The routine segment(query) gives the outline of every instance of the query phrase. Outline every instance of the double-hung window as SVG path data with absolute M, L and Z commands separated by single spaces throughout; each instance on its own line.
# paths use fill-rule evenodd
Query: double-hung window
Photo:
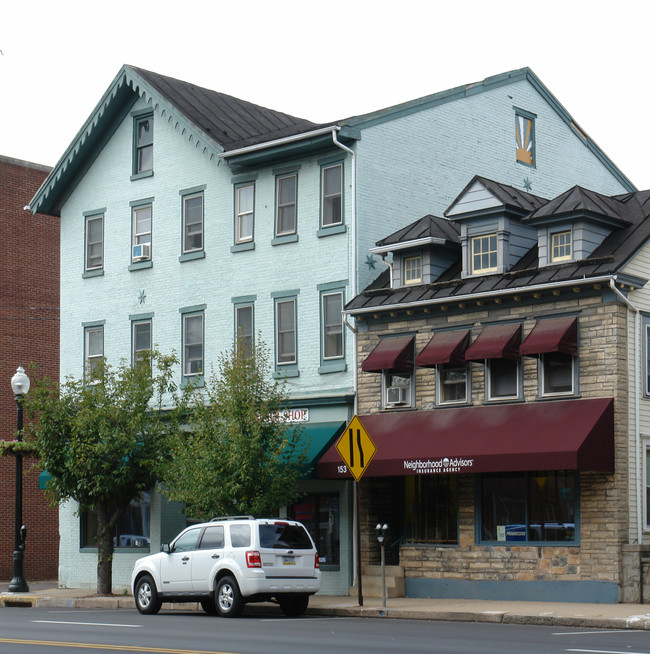
M 450 364 L 441 364 L 437 366 L 437 376 L 438 404 L 465 404 L 468 400 L 468 365 Z
M 343 323 L 342 319 L 343 299 L 343 292 L 333 292 L 331 293 L 322 293 L 321 297 L 322 305 L 321 309 L 322 325 L 322 355 L 324 361 L 336 359 L 340 359 L 344 356 L 343 341 Z
M 275 337 L 276 345 L 276 364 L 278 367 L 297 363 L 296 308 L 296 298 L 278 298 L 275 303 L 275 325 L 276 333 Z
M 103 325 L 90 325 L 85 327 L 84 332 L 85 349 L 84 364 L 84 378 L 87 383 L 96 383 L 99 379 L 101 372 L 101 366 L 104 354 L 104 326 Z
M 242 184 L 235 187 L 235 244 L 252 242 L 254 233 L 254 215 L 255 183 Z
M 104 214 L 85 215 L 85 270 L 86 272 L 103 270 L 104 238 Z
M 488 400 L 497 400 L 516 399 L 519 395 L 519 376 L 520 364 L 518 360 L 507 359 L 491 359 L 486 361 L 486 366 L 488 390 Z
M 574 390 L 574 356 L 560 352 L 541 353 L 542 395 L 547 396 L 573 394 Z
M 551 234 L 551 261 L 554 262 L 570 261 L 572 259 L 571 230 L 567 230 Z
M 146 114 L 148 115 L 134 117 L 134 148 L 133 175 L 139 175 L 153 170 L 153 114 Z
M 342 224 L 343 220 L 342 199 L 342 187 L 343 165 L 340 163 L 322 167 L 321 189 L 322 197 L 321 213 L 322 227 L 324 228 Z
M 472 274 L 477 274 L 497 272 L 497 233 L 493 233 L 472 237 L 470 241 L 471 253 L 470 251 L 471 263 L 471 270 Z
M 204 312 L 202 309 L 198 310 L 189 309 L 187 310 L 181 310 L 182 316 L 183 359 L 182 363 L 183 371 L 184 378 L 201 379 L 204 373 Z
M 421 283 L 422 279 L 422 259 L 421 255 L 404 257 L 404 285 Z
M 280 176 L 276 178 L 276 221 L 275 232 L 276 236 L 284 236 L 295 234 L 297 230 L 297 174 L 289 174 Z
M 152 203 L 142 204 L 138 203 L 132 205 L 132 262 L 147 261 L 151 259 L 152 230 Z
M 235 304 L 235 339 L 237 351 L 241 351 L 246 356 L 250 356 L 253 350 L 254 342 L 254 304 L 251 302 L 243 302 L 240 304 Z
M 146 356 L 149 354 L 152 348 L 152 320 L 148 318 L 146 319 L 138 319 L 132 321 L 132 365 L 137 365 L 144 361 Z
M 182 249 L 182 254 L 187 254 L 203 250 L 204 212 L 204 195 L 202 191 L 192 194 L 184 195 L 182 199 L 182 220 L 183 226 Z

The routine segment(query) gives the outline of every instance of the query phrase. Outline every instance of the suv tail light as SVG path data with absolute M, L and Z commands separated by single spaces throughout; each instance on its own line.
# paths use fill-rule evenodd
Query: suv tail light
M 248 568 L 261 568 L 262 566 L 261 561 L 261 557 L 260 552 L 256 551 L 246 551 L 246 562 Z
M 316 551 L 315 557 L 315 561 L 314 565 L 315 569 L 319 569 L 320 567 L 320 561 L 318 553 Z

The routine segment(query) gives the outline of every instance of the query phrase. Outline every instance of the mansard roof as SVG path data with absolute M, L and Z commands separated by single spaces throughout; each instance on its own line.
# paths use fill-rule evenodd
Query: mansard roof
M 615 207 L 620 222 L 587 259 L 539 267 L 538 249 L 536 244 L 507 272 L 462 278 L 460 256 L 434 283 L 391 289 L 390 284 L 390 272 L 385 270 L 361 293 L 347 304 L 345 310 L 351 313 L 362 313 L 399 306 L 432 304 L 461 298 L 502 295 L 523 292 L 540 285 L 559 285 L 591 283 L 595 280 L 620 275 L 624 266 L 650 239 L 650 190 L 609 197 L 579 188 L 573 195 L 589 201 L 588 207 L 600 207 L 601 212 Z M 505 192 L 505 185 L 481 178 L 482 182 L 489 182 L 491 191 L 498 189 Z M 624 276 L 630 284 L 641 286 L 647 281 Z M 556 202 L 557 198 L 546 202 L 543 206 Z

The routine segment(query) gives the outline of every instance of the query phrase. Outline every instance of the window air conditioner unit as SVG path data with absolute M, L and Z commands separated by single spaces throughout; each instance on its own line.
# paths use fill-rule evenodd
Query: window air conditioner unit
M 391 386 L 387 387 L 386 392 L 386 406 L 400 406 L 410 404 L 410 377 L 400 377 L 394 376 L 391 381 Z
M 132 260 L 136 261 L 150 258 L 150 244 L 146 243 L 141 244 L 133 245 L 132 252 Z

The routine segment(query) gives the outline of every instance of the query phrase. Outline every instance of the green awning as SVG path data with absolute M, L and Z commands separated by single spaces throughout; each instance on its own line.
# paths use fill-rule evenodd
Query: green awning
M 38 480 L 38 484 L 39 490 L 46 490 L 48 482 L 52 479 L 52 475 L 46 470 L 39 474 Z
M 307 457 L 308 461 L 305 470 L 304 478 L 316 478 L 316 464 L 319 459 L 338 438 L 342 433 L 347 422 L 323 422 L 321 423 L 307 423 L 300 425 L 302 429 L 301 440 L 302 447 L 308 441 Z

